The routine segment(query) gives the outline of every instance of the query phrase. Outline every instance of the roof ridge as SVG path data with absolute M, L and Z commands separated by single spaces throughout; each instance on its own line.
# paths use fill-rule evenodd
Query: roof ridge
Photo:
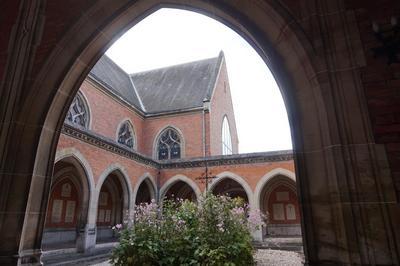
M 198 60 L 172 65 L 147 70 L 136 72 L 129 74 L 130 76 L 140 74 L 152 72 L 166 69 L 170 68 L 179 67 L 183 66 L 197 63 L 206 61 L 218 59 L 219 57 L 219 55 L 215 57 L 206 58 Z
M 128 77 L 130 81 L 133 88 L 134 92 L 136 95 L 143 111 L 146 113 L 147 112 L 143 102 L 138 92 L 130 75 L 128 75 Z
M 104 53 L 102 57 L 103 58 L 104 58 L 111 62 L 111 64 L 113 64 L 115 66 L 125 74 L 128 76 L 130 76 L 128 72 L 127 72 L 121 67 L 116 63 L 108 56 Z

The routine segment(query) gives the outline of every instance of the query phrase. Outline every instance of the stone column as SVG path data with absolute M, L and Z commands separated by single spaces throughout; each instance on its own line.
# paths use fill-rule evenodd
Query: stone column
M 14 21 L 9 20 L 4 23 L 13 25 L 8 40 L 8 49 L 3 51 L 7 60 L 1 62 L 5 66 L 0 85 L 0 223 L 0 265 L 27 264 L 40 264 L 41 247 L 41 237 L 44 221 L 43 202 L 46 202 L 48 192 L 43 185 L 44 190 L 39 190 L 37 195 L 30 194 L 31 182 L 32 178 L 40 179 L 40 184 L 47 184 L 48 189 L 50 182 L 49 176 L 32 176 L 32 167 L 35 161 L 35 145 L 30 138 L 21 140 L 24 132 L 29 132 L 32 138 L 38 135 L 42 128 L 33 122 L 29 125 L 18 119 L 24 97 L 24 84 L 30 72 L 37 45 L 41 37 L 40 33 L 43 27 L 43 17 L 41 13 L 44 9 L 44 1 L 17 1 L 13 3 L 19 7 Z M 25 149 L 33 152 L 25 152 L 22 156 L 20 149 L 22 144 L 26 144 Z M 34 202 L 28 202 L 28 199 L 36 196 L 38 200 Z M 32 206 L 32 211 L 25 214 L 25 209 Z M 0 34 L 7 36 L 7 30 Z M 3 11 L 7 12 L 8 2 Z M 23 234 L 26 232 L 30 229 L 31 233 Z M 24 224 L 24 230 L 20 230 Z M 46 198 L 42 202 L 42 197 Z
M 79 231 L 77 241 L 77 251 L 81 253 L 90 253 L 95 249 L 96 243 L 96 225 L 92 224 L 86 224 L 86 226 Z

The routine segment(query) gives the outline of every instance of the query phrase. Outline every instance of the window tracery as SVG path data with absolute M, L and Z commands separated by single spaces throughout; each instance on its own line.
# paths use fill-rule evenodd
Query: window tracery
M 118 134 L 118 143 L 119 143 L 128 147 L 132 149 L 134 148 L 134 137 L 133 130 L 131 124 L 127 121 L 126 121 L 120 126 Z
M 83 99 L 81 95 L 77 94 L 74 99 L 70 107 L 67 115 L 66 120 L 73 124 L 78 125 L 85 128 L 88 128 L 89 114 L 87 108 Z
M 181 158 L 181 140 L 178 132 L 177 131 L 171 128 L 169 128 L 163 132 L 159 138 L 157 148 L 158 160 L 177 159 Z

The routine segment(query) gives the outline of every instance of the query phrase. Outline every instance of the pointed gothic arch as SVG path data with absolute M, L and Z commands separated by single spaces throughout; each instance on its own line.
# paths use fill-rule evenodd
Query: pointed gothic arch
M 201 192 L 197 184 L 191 179 L 183 175 L 175 175 L 167 180 L 163 185 L 160 190 L 160 200 L 159 198 L 160 204 L 161 204 L 164 198 L 167 194 L 170 189 L 175 185 L 179 183 L 183 186 L 185 185 L 186 186 L 194 193 L 196 202 L 201 196 Z M 180 196 L 178 195 L 174 195 L 178 197 Z M 194 199 L 193 196 L 192 199 Z
M 153 199 L 156 200 L 157 196 L 157 188 L 156 183 L 154 179 L 154 177 L 147 173 L 143 175 L 137 180 L 135 187 L 133 191 L 133 197 L 135 204 L 136 205 L 137 205 L 143 202 L 149 202 Z
M 96 188 L 96 201 L 95 210 L 91 218 L 93 219 L 97 226 L 96 242 L 103 242 L 116 241 L 118 237 L 112 229 L 115 224 L 129 223 L 130 220 L 133 214 L 132 188 L 129 176 L 124 168 L 118 164 L 112 164 L 103 171 L 99 178 Z
M 226 171 L 216 174 L 216 178 L 211 181 L 208 188 L 212 193 L 220 195 L 229 194 L 234 197 L 237 196 L 242 197 L 246 201 L 247 201 L 250 206 L 250 208 L 254 207 L 253 197 L 253 193 L 249 185 L 244 178 L 232 172 Z
M 276 169 L 272 173 L 268 173 L 258 182 L 257 189 L 258 189 L 255 200 L 260 209 L 264 213 L 268 213 L 268 224 L 263 229 L 263 235 L 294 236 L 301 236 L 301 231 L 300 218 L 301 218 L 295 179 L 291 176 L 291 172 L 285 169 Z
M 224 115 L 223 118 L 222 126 L 221 131 L 221 145 L 222 155 L 229 155 L 233 154 L 232 138 L 231 134 L 231 130 L 229 121 L 227 115 Z
M 153 158 L 160 160 L 164 160 L 177 159 L 184 158 L 185 152 L 185 143 L 183 133 L 177 127 L 169 125 L 160 130 L 156 136 L 153 147 L 154 147 L 153 154 Z
M 90 167 L 82 155 L 76 149 L 63 149 L 58 154 L 54 168 L 54 174 L 51 187 L 49 203 L 47 208 L 46 223 L 43 235 L 42 246 L 43 249 L 56 249 L 68 246 L 76 248 L 78 252 L 84 252 L 88 247 L 89 243 L 85 241 L 85 229 L 88 223 L 91 203 L 93 200 L 93 185 Z
M 136 135 L 133 124 L 130 119 L 125 119 L 120 122 L 120 123 L 117 128 L 116 135 L 116 141 L 120 144 L 125 146 L 131 149 L 137 149 L 137 142 Z
M 86 129 L 90 129 L 91 122 L 91 118 L 90 107 L 87 99 L 81 91 L 78 91 L 78 92 L 75 96 L 70 106 L 66 116 L 65 121 L 73 125 L 81 127 Z

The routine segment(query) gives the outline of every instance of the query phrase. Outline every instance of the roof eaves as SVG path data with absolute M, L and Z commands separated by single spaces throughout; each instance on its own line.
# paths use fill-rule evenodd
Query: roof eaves
M 157 112 L 146 113 L 145 117 L 154 117 L 167 115 L 171 115 L 185 113 L 202 111 L 203 110 L 203 106 L 200 106 L 196 107 L 182 109 L 179 109 L 167 111 L 163 111 Z

